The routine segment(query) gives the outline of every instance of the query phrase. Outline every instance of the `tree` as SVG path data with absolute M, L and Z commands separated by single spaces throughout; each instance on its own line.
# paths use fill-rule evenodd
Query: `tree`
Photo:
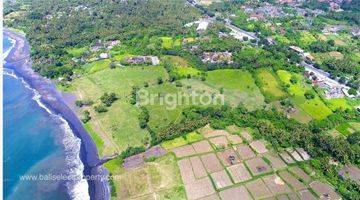
M 315 97 L 315 92 L 311 90 L 307 91 L 304 93 L 304 96 L 307 98 L 305 99 L 311 100 L 309 99 L 314 99 Z
M 298 82 L 298 78 L 294 75 L 292 75 L 290 79 L 290 81 L 292 84 L 296 84 Z
M 87 123 L 91 118 L 90 113 L 88 110 L 84 110 L 83 114 L 83 118 L 81 119 L 83 123 Z
M 98 106 L 94 106 L 94 110 L 99 113 L 107 112 L 108 111 L 106 107 L 107 106 L 101 105 L 96 105 Z
M 163 82 L 163 81 L 162 77 L 158 77 L 157 82 L 158 84 L 162 84 Z
M 117 100 L 116 94 L 114 93 L 104 93 L 100 98 L 100 99 L 102 102 L 103 103 L 108 107 L 111 106 L 112 103 L 116 100 Z
M 351 95 L 355 95 L 353 96 L 357 95 L 357 91 L 353 88 L 350 88 L 348 91 L 348 93 Z

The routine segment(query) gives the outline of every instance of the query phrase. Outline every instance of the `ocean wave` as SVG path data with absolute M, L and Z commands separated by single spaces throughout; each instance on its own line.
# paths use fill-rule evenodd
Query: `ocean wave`
M 37 102 L 37 104 L 51 115 L 55 117 L 60 120 L 62 129 L 64 132 L 62 143 L 64 148 L 66 157 L 65 162 L 67 166 L 67 175 L 73 177 L 73 179 L 65 183 L 69 193 L 70 198 L 74 200 L 89 200 L 90 198 L 88 191 L 88 185 L 87 181 L 83 178 L 83 174 L 84 166 L 80 158 L 80 154 L 81 140 L 74 135 L 68 123 L 65 119 L 60 116 L 55 114 L 41 102 L 41 97 L 40 93 L 36 90 L 30 87 L 30 86 L 23 78 L 19 77 L 10 69 L 4 68 L 3 74 L 17 79 L 21 81 L 26 88 L 32 91 L 33 95 L 32 99 Z
M 6 60 L 5 60 L 9 54 L 10 52 L 14 47 L 15 46 L 16 40 L 13 39 L 9 37 L 8 38 L 11 42 L 12 45 L 11 46 L 7 51 L 3 52 L 3 60 L 4 64 L 6 64 Z

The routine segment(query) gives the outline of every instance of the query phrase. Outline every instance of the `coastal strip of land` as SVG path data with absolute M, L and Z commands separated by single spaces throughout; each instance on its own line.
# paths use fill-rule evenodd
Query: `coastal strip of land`
M 67 121 L 75 136 L 81 139 L 80 158 L 84 166 L 84 176 L 89 177 L 96 177 L 88 179 L 87 180 L 89 187 L 89 194 L 91 199 L 101 200 L 104 199 L 109 199 L 109 185 L 107 179 L 108 171 L 98 164 L 101 163 L 96 146 L 90 136 L 84 128 L 81 122 L 76 115 L 66 104 L 61 94 L 57 90 L 54 84 L 50 80 L 45 78 L 33 71 L 30 56 L 30 47 L 25 37 L 10 30 L 5 28 L 3 34 L 8 36 L 16 41 L 14 47 L 10 52 L 6 59 L 6 68 L 13 70 L 16 75 L 22 78 L 33 88 L 38 91 L 41 96 L 41 102 L 53 113 L 60 116 Z

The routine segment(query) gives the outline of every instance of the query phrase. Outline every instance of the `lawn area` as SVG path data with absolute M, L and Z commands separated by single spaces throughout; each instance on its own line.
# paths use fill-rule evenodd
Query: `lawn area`
M 160 145 L 166 149 L 170 149 L 185 145 L 191 143 L 198 141 L 203 139 L 203 136 L 200 134 L 196 132 L 191 132 L 181 137 L 178 137 L 174 139 L 163 142 L 163 143 Z
M 225 99 L 226 102 L 233 106 L 237 106 L 240 102 L 248 109 L 252 110 L 256 108 L 260 108 L 264 103 L 264 98 L 251 75 L 248 71 L 233 69 L 223 69 L 221 70 L 216 70 L 208 72 L 207 77 L 205 82 L 209 85 L 219 90 L 223 87 Z
M 290 73 L 290 72 L 283 70 L 278 70 L 277 73 L 279 77 L 285 84 L 289 85 L 288 92 L 289 90 L 290 95 L 292 95 L 292 99 L 296 105 L 297 105 L 312 117 L 312 118 L 320 120 L 325 118 L 333 112 L 324 104 L 324 103 L 317 94 L 316 96 L 315 94 L 315 98 L 310 100 L 306 99 L 304 95 L 306 91 L 312 90 L 311 86 L 306 86 L 304 82 L 303 83 L 303 78 L 304 77 L 299 74 Z M 294 84 L 291 83 L 290 80 L 292 76 L 296 77 L 298 81 Z
M 279 98 L 285 96 L 285 92 L 282 91 L 281 87 L 276 78 L 269 70 L 263 69 L 258 69 L 256 72 L 256 76 L 261 86 L 261 89 L 264 95 L 269 97 L 274 100 Z
M 112 141 L 115 145 L 104 144 L 103 154 L 113 153 L 116 149 L 121 151 L 125 149 L 129 146 L 136 146 L 143 145 L 143 142 L 150 136 L 146 130 L 139 127 L 138 116 L 140 109 L 129 103 L 129 95 L 134 85 L 142 86 L 146 81 L 150 84 L 156 84 L 156 81 L 159 76 L 165 77 L 165 70 L 161 67 L 130 67 L 126 68 L 107 69 L 99 71 L 95 73 L 89 74 L 77 79 L 72 83 L 71 87 L 79 99 L 86 99 L 93 100 L 97 104 L 101 95 L 106 92 L 113 92 L 120 98 L 112 104 L 105 113 L 98 113 L 93 111 L 93 108 L 85 108 L 91 111 L 92 115 L 92 119 L 88 122 L 89 126 L 105 142 L 107 139 Z M 105 134 L 108 138 L 103 138 Z
M 116 179 L 115 183 L 116 191 L 117 196 L 111 198 L 118 199 L 157 199 L 161 200 L 164 199 L 168 199 L 185 200 L 186 198 L 185 190 L 183 185 L 175 156 L 171 154 L 167 154 L 167 155 L 157 159 L 153 162 L 148 162 L 144 165 L 140 167 L 133 169 L 129 169 L 129 170 L 121 168 L 114 170 L 113 174 Z
M 103 59 L 101 60 L 95 61 L 87 64 L 82 67 L 84 68 L 86 72 L 90 73 L 94 73 L 105 69 L 109 68 L 109 66 L 111 62 L 111 60 L 109 59 Z
M 74 48 L 68 49 L 67 52 L 68 53 L 74 57 L 79 57 L 85 53 L 88 49 L 88 47 L 82 47 L 80 48 L 76 47 Z

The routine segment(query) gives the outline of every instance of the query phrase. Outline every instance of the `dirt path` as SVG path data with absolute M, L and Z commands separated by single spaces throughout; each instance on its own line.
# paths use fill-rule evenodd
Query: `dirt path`
M 99 135 L 97 136 L 100 136 L 104 143 L 104 150 L 103 154 L 107 154 L 120 153 L 120 149 L 119 148 L 114 142 L 111 137 L 111 136 L 108 135 L 106 131 L 105 132 L 101 126 L 101 122 L 96 118 L 96 114 L 90 108 L 89 110 L 91 117 L 92 127 L 95 133 Z M 82 90 L 77 89 L 76 93 L 79 98 L 83 100 Z

